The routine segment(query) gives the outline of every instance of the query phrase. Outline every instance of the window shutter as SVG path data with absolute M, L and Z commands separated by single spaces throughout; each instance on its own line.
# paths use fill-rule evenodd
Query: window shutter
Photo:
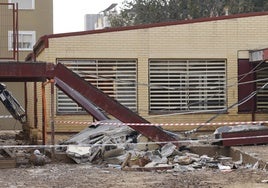
M 134 59 L 60 59 L 57 61 L 63 64 L 77 74 L 101 90 L 105 93 L 133 111 L 137 112 L 137 84 L 136 86 L 137 78 L 137 61 Z M 83 109 L 61 91 L 57 89 L 57 111 L 60 113 L 79 113 L 84 112 Z
M 240 101 L 251 94 L 254 90 L 255 92 L 255 84 L 253 83 L 242 84 L 242 83 L 252 81 L 254 80 L 254 73 L 248 74 L 253 68 L 253 64 L 251 63 L 249 63 L 249 59 L 239 59 L 238 62 L 238 84 L 239 82 L 238 89 L 238 101 Z M 254 100 L 255 97 L 253 97 L 253 98 L 244 103 L 239 106 L 238 107 L 238 111 L 241 112 L 249 112 L 253 111 L 255 107 Z
M 266 88 L 262 88 L 268 81 L 268 63 L 262 63 L 262 64 L 257 70 L 256 75 L 256 79 L 258 80 L 256 84 L 256 89 L 257 87 L 258 92 L 256 96 L 256 110 L 260 112 L 267 112 L 268 110 L 268 89 Z
M 191 59 L 187 60 L 179 59 L 151 59 L 149 63 L 150 101 L 150 112 L 169 112 L 176 111 L 174 112 L 193 111 L 216 111 L 225 109 L 226 105 L 226 59 Z

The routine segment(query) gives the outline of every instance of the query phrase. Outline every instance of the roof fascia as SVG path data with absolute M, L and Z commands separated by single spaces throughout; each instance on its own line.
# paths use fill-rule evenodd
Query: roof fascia
M 190 24 L 206 22 L 217 21 L 243 18 L 259 16 L 264 16 L 268 15 L 268 12 L 255 12 L 251 13 L 237 14 L 232 15 L 222 16 L 217 17 L 201 18 L 188 20 L 184 20 L 165 22 L 148 24 L 131 26 L 121 27 L 112 28 L 108 28 L 97 30 L 84 31 L 74 32 L 64 33 L 45 35 L 41 37 L 35 45 L 33 51 L 36 57 L 37 55 L 41 53 L 44 49 L 49 47 L 49 39 L 51 38 L 55 38 L 68 37 L 85 35 L 94 34 L 106 33 L 111 32 L 115 32 L 132 30 L 143 29 L 147 29 L 157 27 L 162 27 L 178 25 Z

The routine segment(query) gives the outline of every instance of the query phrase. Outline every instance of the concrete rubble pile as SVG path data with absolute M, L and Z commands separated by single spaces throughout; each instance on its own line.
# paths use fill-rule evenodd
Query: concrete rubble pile
M 120 156 L 125 153 L 128 148 L 130 143 L 136 142 L 137 134 L 134 130 L 126 126 L 119 126 L 117 121 L 109 121 L 110 124 L 91 126 L 85 129 L 79 133 L 75 135 L 68 140 L 61 144 L 68 145 L 65 153 L 77 163 L 94 162 L 104 159 L 107 159 L 111 157 L 115 157 Z M 105 121 L 101 122 L 105 124 Z M 112 125 L 113 122 L 116 125 Z
M 24 166 L 30 166 L 32 165 L 37 166 L 41 166 L 51 162 L 51 159 L 47 156 L 45 154 L 41 153 L 39 149 L 35 149 L 31 147 L 23 147 L 23 146 L 30 144 L 24 138 L 24 136 L 22 132 L 10 131 L 2 131 L 0 135 L 0 169 L 3 168 L 10 168 Z M 14 146 L 19 146 L 17 147 L 12 147 Z M 22 147 L 21 149 L 20 146 L 22 146 Z
M 217 158 L 213 158 L 206 155 L 199 156 L 199 155 L 189 152 L 189 150 L 180 150 L 172 143 L 168 143 L 162 146 L 162 147 L 151 142 L 148 142 L 148 139 L 138 134 L 133 130 L 127 126 L 109 125 L 99 125 L 96 127 L 90 127 L 88 128 L 61 144 L 67 145 L 66 150 L 66 154 L 77 163 L 86 163 L 103 164 L 124 170 L 139 170 L 143 171 L 158 170 L 168 170 L 181 172 L 190 171 L 207 168 L 216 168 L 222 171 L 230 171 L 237 168 L 242 167 L 242 157 L 239 161 L 233 162 L 231 157 L 219 156 Z

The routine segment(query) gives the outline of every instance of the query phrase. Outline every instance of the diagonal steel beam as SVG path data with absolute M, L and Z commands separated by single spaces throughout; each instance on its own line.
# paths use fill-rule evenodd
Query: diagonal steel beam
M 88 82 L 83 79 L 60 63 L 56 65 L 54 74 L 57 79 L 60 80 L 74 91 L 79 93 L 85 98 L 91 101 L 94 105 L 99 107 L 116 118 L 122 122 L 127 123 L 150 123 L 140 116 L 118 102 Z M 146 127 L 138 125 L 131 125 L 130 127 L 142 134 L 148 138 L 154 141 L 167 142 L 177 141 L 177 139 L 166 131 L 159 127 L 153 126 L 146 126 Z M 71 92 L 73 91 L 68 91 Z
M 72 99 L 79 104 L 90 114 L 97 120 L 99 121 L 103 120 L 107 120 L 110 118 L 103 113 L 93 104 L 91 102 L 78 92 L 70 87 L 65 83 L 57 77 L 54 77 L 55 85 L 67 95 Z

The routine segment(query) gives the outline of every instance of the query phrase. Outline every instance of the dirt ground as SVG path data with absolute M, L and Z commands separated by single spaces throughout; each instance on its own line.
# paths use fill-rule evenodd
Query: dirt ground
M 167 188 L 198 188 L 202 187 L 207 188 L 209 187 L 214 188 L 226 188 L 230 187 L 237 188 L 261 188 L 268 187 L 268 183 L 263 181 L 268 180 L 268 173 L 262 170 L 243 169 L 235 170 L 228 172 L 222 172 L 217 169 L 203 169 L 192 172 L 180 173 L 182 172 L 169 172 L 165 171 L 159 172 L 146 172 L 124 171 L 115 168 L 94 166 L 90 164 L 70 164 L 62 163 L 60 164 L 49 164 L 39 167 L 35 166 L 24 168 L 0 169 L 0 187 L 22 188 L 25 187 L 33 188 L 40 187 L 44 188 L 49 187 L 59 188 L 64 187 L 79 187 L 81 188 L 86 187 L 101 188 L 99 187 L 120 188 L 124 187 L 131 188 L 152 188 L 156 187 Z
M 216 168 L 215 169 L 211 168 L 197 169 L 193 171 L 184 172 L 171 170 L 142 172 L 138 171 L 125 171 L 118 168 L 103 165 L 83 164 L 60 162 L 52 162 L 43 166 L 21 166 L 16 168 L 0 169 L 0 187 L 19 188 L 29 187 L 30 188 L 68 188 L 84 187 L 101 188 L 156 188 L 154 187 L 163 188 L 238 188 L 268 188 L 268 172 L 264 170 L 260 169 L 246 168 L 234 169 L 228 172 L 223 172 Z M 0 134 L 0 145 L 11 145 L 15 144 L 14 134 L 3 132 L 5 133 Z

